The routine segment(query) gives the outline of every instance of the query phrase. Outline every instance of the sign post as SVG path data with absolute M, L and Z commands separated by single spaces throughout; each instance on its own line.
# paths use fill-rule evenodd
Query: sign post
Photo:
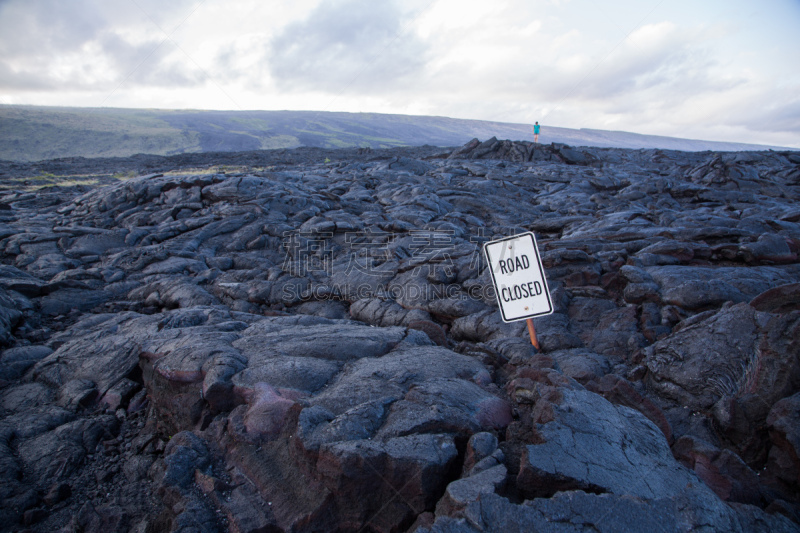
M 484 251 L 486 255 L 503 321 L 508 323 L 520 320 L 527 320 L 527 325 L 532 345 L 539 349 L 532 318 L 549 314 L 554 312 L 545 275 L 534 234 L 529 232 L 489 242 L 484 245 Z
M 540 346 L 537 338 L 532 318 L 528 318 L 526 321 L 531 343 L 537 350 L 540 350 Z

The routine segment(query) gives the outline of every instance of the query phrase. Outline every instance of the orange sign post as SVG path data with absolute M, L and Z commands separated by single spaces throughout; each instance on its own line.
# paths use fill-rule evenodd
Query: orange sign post
M 532 318 L 526 319 L 528 332 L 530 337 L 531 343 L 538 351 L 540 348 L 536 334 Z

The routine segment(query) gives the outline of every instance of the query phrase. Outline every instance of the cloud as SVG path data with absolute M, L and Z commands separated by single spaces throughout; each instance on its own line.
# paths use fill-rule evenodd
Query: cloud
M 627 35 L 621 32 L 619 40 L 598 39 L 583 28 L 542 25 L 527 33 L 507 22 L 512 19 L 506 15 L 495 20 L 489 19 L 474 32 L 463 32 L 467 36 L 445 35 L 442 40 L 450 45 L 447 54 L 449 61 L 439 61 L 440 69 L 434 77 L 444 85 L 453 80 L 471 94 L 456 98 L 461 106 L 471 99 L 470 111 L 485 110 L 484 118 L 522 122 L 545 118 L 570 127 L 594 127 L 615 126 L 634 129 L 666 122 L 664 118 L 682 123 L 676 112 L 686 110 L 686 100 L 710 94 L 722 99 L 751 81 L 745 73 L 725 68 L 706 41 L 706 32 L 698 28 L 681 28 L 669 22 L 658 22 L 642 26 Z M 507 23 L 503 41 L 493 40 L 503 22 Z M 696 111 L 686 117 L 697 117 Z
M 0 89 L 15 91 L 54 91 L 59 87 L 54 81 L 41 76 L 39 72 L 25 71 L 16 70 L 11 67 L 5 62 L 0 59 Z
M 107 90 L 124 81 L 131 84 L 179 87 L 197 83 L 200 78 L 171 41 L 165 39 L 164 31 L 171 32 L 180 20 L 175 13 L 186 13 L 186 2 L 176 2 L 165 8 L 153 0 L 139 0 L 134 3 L 113 4 L 96 0 L 75 0 L 68 3 L 52 0 L 33 2 L 10 0 L 0 4 L 0 88 L 7 90 L 61 90 L 77 88 Z
M 421 71 L 426 61 L 426 45 L 413 31 L 405 28 L 403 22 L 406 17 L 392 1 L 356 0 L 337 1 L 324 0 L 304 21 L 289 24 L 273 39 L 268 57 L 270 73 L 277 87 L 283 90 L 303 89 L 334 92 L 345 90 L 352 92 L 389 91 L 408 86 Z
M 666 95 L 673 93 L 686 93 L 688 89 L 703 90 L 721 90 L 742 81 L 728 75 L 721 77 L 712 74 L 717 66 L 715 61 L 703 47 L 701 37 L 692 31 L 678 31 L 672 24 L 662 23 L 643 27 L 616 43 L 610 41 L 594 47 L 587 46 L 587 37 L 573 32 L 570 41 L 557 37 L 543 39 L 546 49 L 542 53 L 557 59 L 545 61 L 533 68 L 519 71 L 519 83 L 529 83 L 531 93 L 539 99 L 554 102 L 570 99 L 576 101 L 594 101 L 610 103 L 644 92 L 662 91 Z
M 159 87 L 181 88 L 201 83 L 205 75 L 170 39 L 153 40 L 140 43 L 131 43 L 116 33 L 106 33 L 99 40 L 103 53 L 117 73 L 117 78 L 126 83 Z
M 79 47 L 104 27 L 105 23 L 101 13 L 89 4 L 93 3 L 83 0 L 66 3 L 55 0 L 44 0 L 37 2 L 28 2 L 17 0 L 11 0 L 0 4 L 0 53 L 5 59 L 12 58 L 23 60 L 38 60 L 46 53 L 71 51 Z
M 777 100 L 780 102 L 788 102 L 784 104 L 777 104 L 773 105 L 765 112 L 763 116 L 755 118 L 746 124 L 749 128 L 759 131 L 769 131 L 774 130 L 788 132 L 800 132 L 800 100 L 796 92 L 791 95 L 785 95 L 785 99 Z

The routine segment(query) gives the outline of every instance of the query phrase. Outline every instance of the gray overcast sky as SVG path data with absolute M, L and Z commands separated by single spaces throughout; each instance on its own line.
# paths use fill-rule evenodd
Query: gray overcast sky
M 0 103 L 68 106 L 227 109 L 292 109 L 433 115 L 496 121 L 617 130 L 711 140 L 737 141 L 800 147 L 800 0 L 441 0 L 175 0 L 0 0 Z

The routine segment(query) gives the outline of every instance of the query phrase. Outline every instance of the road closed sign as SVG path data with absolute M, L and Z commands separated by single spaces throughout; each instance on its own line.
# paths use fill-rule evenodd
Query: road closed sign
M 532 232 L 517 235 L 489 242 L 484 245 L 484 249 L 490 269 L 503 321 L 511 322 L 549 314 L 554 312 L 537 244 Z

